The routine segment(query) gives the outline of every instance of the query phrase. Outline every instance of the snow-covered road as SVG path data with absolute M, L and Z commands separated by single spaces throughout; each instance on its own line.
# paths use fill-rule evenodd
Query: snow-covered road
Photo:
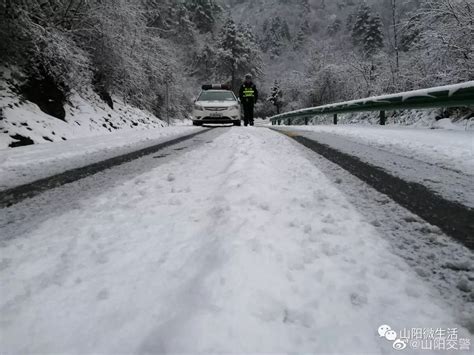
M 406 127 L 396 125 L 378 126 L 348 124 L 350 125 L 327 125 L 305 126 L 291 126 L 291 130 L 299 130 L 340 136 L 350 141 L 363 144 L 371 147 L 380 149 L 415 160 L 465 173 L 474 176 L 474 130 L 455 130 L 419 128 L 410 126 Z
M 7 353 L 91 353 L 278 352 L 307 352 L 323 354 L 392 354 L 392 342 L 378 336 L 377 328 L 387 323 L 395 329 L 418 327 L 431 328 L 459 328 L 460 337 L 470 336 L 455 312 L 437 290 L 401 257 L 393 253 L 389 242 L 330 179 L 302 152 L 302 148 L 285 136 L 264 128 L 223 130 L 212 139 L 144 171 L 136 168 L 136 174 L 113 184 L 103 185 L 92 194 L 84 192 L 98 177 L 90 177 L 63 188 L 78 191 L 73 207 L 45 214 L 41 220 L 18 229 L 11 226 L 27 207 L 41 200 L 41 196 L 13 207 L 3 222 L 0 263 L 0 350 Z M 133 171 L 139 162 L 128 163 L 128 171 Z M 60 190 L 54 203 L 62 205 Z M 473 260 L 472 253 L 466 255 L 468 262 Z M 114 169 L 102 175 L 114 175 Z
M 387 143 L 384 147 L 380 142 L 378 146 L 371 141 L 358 140 L 350 136 L 309 129 L 307 131 L 300 127 L 293 129 L 288 127 L 282 131 L 297 133 L 321 144 L 326 145 L 346 154 L 356 157 L 364 162 L 380 168 L 392 175 L 400 177 L 405 181 L 419 183 L 449 201 L 454 201 L 474 209 L 474 191 L 473 187 L 474 175 L 472 158 L 466 152 L 470 150 L 468 140 L 463 140 L 467 148 L 462 152 L 448 149 L 454 145 L 452 141 L 461 145 L 457 139 L 453 138 L 445 140 L 439 149 L 450 153 L 459 160 L 464 159 L 463 163 L 467 166 L 471 164 L 471 169 L 458 164 L 456 169 L 449 168 L 438 159 L 426 157 L 422 160 L 414 157 L 430 149 L 425 146 L 421 149 L 413 146 L 423 140 L 414 138 L 410 140 L 408 134 L 405 140 L 412 142 L 411 147 L 407 144 L 405 149 L 394 149 L 395 144 L 390 144 L 399 141 L 399 135 L 395 134 L 391 141 L 385 137 Z M 465 137 L 467 132 L 454 132 L 462 134 L 454 137 Z M 373 128 L 368 128 L 365 132 L 372 134 Z M 431 134 L 432 130 L 423 130 L 427 135 Z M 437 135 L 442 142 L 441 136 Z M 419 131 L 420 136 L 424 135 Z M 472 139 L 474 143 L 474 133 Z
M 200 129 L 195 127 L 183 126 L 181 127 L 163 127 L 158 129 L 140 130 L 125 130 L 106 135 L 71 139 L 67 141 L 32 145 L 10 149 L 0 150 L 0 189 L 3 190 L 25 184 L 70 170 L 102 161 L 111 158 L 122 155 L 161 143 L 167 140 L 195 133 Z

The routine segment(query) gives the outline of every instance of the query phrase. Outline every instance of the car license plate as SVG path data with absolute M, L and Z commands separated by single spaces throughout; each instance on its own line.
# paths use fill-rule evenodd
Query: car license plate
M 223 116 L 222 113 L 210 113 L 210 117 L 222 117 Z

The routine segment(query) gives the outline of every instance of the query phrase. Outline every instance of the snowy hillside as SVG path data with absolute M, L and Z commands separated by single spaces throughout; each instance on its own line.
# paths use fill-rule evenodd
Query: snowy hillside
M 222 0 L 237 23 L 241 23 L 254 31 L 262 51 L 264 72 L 259 81 L 262 90 L 268 97 L 275 84 L 279 86 L 283 95 L 282 110 L 286 111 L 367 97 L 472 80 L 474 47 L 468 38 L 472 37 L 473 16 L 469 1 L 461 0 L 456 2 L 431 0 L 383 1 L 370 0 L 366 1 L 336 0 L 247 1 Z M 269 104 L 259 106 L 259 115 L 264 116 L 275 114 L 275 108 Z
M 12 86 L 13 80 L 11 73 L 5 69 L 0 72 L 0 110 L 1 114 L 0 127 L 0 149 L 32 144 L 65 141 L 74 138 L 102 135 L 120 130 L 160 128 L 166 126 L 166 123 L 147 111 L 136 108 L 125 103 L 117 97 L 113 97 L 113 109 L 108 106 L 98 95 L 91 90 L 81 94 L 73 92 L 64 107 L 66 114 L 64 121 L 45 113 L 35 104 L 22 98 L 19 94 L 15 93 Z
M 282 94 L 280 109 L 286 111 L 368 97 L 473 80 L 474 49 L 472 45 L 473 15 L 469 0 L 408 0 L 404 1 L 350 0 L 265 0 L 259 1 L 241 0 L 156 0 L 133 2 L 74 1 L 48 0 L 41 7 L 34 2 L 23 2 L 16 7 L 0 4 L 0 12 L 4 17 L 0 23 L 0 58 L 2 62 L 20 67 L 34 84 L 32 90 L 38 89 L 41 80 L 53 82 L 56 90 L 71 98 L 88 87 L 112 97 L 126 98 L 128 102 L 161 118 L 169 111 L 174 118 L 186 118 L 192 106 L 192 98 L 203 82 L 231 82 L 235 91 L 248 71 L 255 75 L 261 99 L 256 108 L 257 115 L 263 117 L 273 115 L 277 109 L 267 100 L 276 85 Z M 97 115 L 109 117 L 114 127 L 129 125 L 104 108 Z M 94 126 L 113 129 L 104 118 Z M 97 98 L 86 95 L 85 100 L 95 107 Z M 36 140 L 53 139 L 44 131 Z M 68 116 L 81 114 L 68 108 Z M 77 107 L 77 102 L 68 102 L 68 106 Z
M 304 5 L 304 1 L 298 0 L 280 1 L 266 0 L 255 2 L 257 1 L 246 1 L 225 0 L 221 1 L 228 6 L 232 11 L 232 15 L 236 22 L 250 25 L 257 29 L 261 28 L 264 24 L 267 21 L 278 16 L 283 17 L 288 24 L 290 31 L 294 32 L 301 24 L 304 19 L 310 14 L 304 12 L 308 9 Z

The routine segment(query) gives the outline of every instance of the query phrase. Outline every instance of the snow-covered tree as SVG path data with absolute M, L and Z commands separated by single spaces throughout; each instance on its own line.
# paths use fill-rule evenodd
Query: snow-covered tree
M 357 13 L 350 22 L 353 22 L 352 29 L 352 40 L 355 45 L 359 46 L 363 46 L 369 25 L 371 17 L 371 10 L 369 6 L 365 3 L 359 6 L 359 8 Z
M 190 18 L 200 32 L 208 33 L 212 32 L 223 10 L 214 0 L 189 0 L 184 3 L 186 7 L 190 13 Z
M 220 32 L 219 37 L 219 41 L 217 51 L 217 68 L 224 79 L 230 79 L 231 86 L 235 91 L 237 88 L 237 79 L 243 77 L 245 73 L 250 72 L 258 76 L 262 71 L 262 61 L 258 47 L 254 36 L 247 26 L 237 26 L 231 18 L 228 18 Z
M 302 49 L 305 45 L 307 41 L 309 36 L 311 35 L 311 31 L 307 20 L 304 20 L 301 25 L 299 30 L 293 42 L 293 48 L 294 50 L 298 50 Z
M 0 14 L 0 56 L 4 62 L 21 66 L 27 77 L 27 88 L 50 83 L 63 93 L 63 101 L 72 89 L 79 90 L 87 89 L 92 84 L 101 96 L 110 98 L 109 93 L 113 93 L 136 105 L 159 113 L 159 107 L 169 83 L 164 79 L 170 67 L 176 85 L 185 76 L 184 64 L 179 57 L 179 47 L 175 41 L 185 42 L 184 38 L 193 41 L 196 34 L 195 25 L 190 21 L 185 8 L 181 6 L 174 6 L 171 0 L 156 0 L 132 2 L 124 0 L 103 1 L 99 0 L 49 0 L 16 2 L 10 0 L 0 3 L 0 7 L 4 6 Z M 189 24 L 189 37 L 184 24 Z M 182 96 L 178 89 L 176 96 Z M 180 35 L 172 36 L 171 32 Z
M 90 78 L 88 53 L 77 45 L 74 30 L 83 21 L 86 8 L 85 3 L 78 1 L 52 0 L 44 1 L 18 2 L 11 0 L 5 0 L 0 3 L 0 58 L 3 62 L 23 66 L 28 75 L 39 78 L 47 77 L 58 85 L 63 91 L 67 92 L 69 88 L 75 86 L 79 87 L 86 84 Z
M 190 104 L 191 91 L 204 81 L 232 81 L 235 88 L 244 74 L 250 71 L 258 76 L 262 72 L 260 87 L 272 87 L 275 79 L 285 88 L 285 104 L 287 109 L 361 97 L 371 94 L 385 93 L 459 82 L 474 79 L 473 0 L 339 0 L 335 1 L 305 0 L 252 1 L 248 0 L 86 0 L 0 0 L 0 60 L 7 65 L 14 64 L 22 69 L 29 92 L 41 92 L 33 89 L 46 84 L 62 103 L 71 91 L 93 88 L 105 98 L 115 94 L 136 105 L 158 113 L 162 112 L 167 93 L 171 93 L 171 111 L 185 110 Z M 234 20 L 222 20 L 223 8 L 228 8 Z M 272 109 L 272 103 L 265 101 L 265 110 Z
M 210 82 L 216 80 L 217 56 L 217 50 L 211 43 L 206 43 L 200 50 L 197 54 L 194 61 L 193 66 L 193 75 L 204 81 Z
M 279 16 L 277 16 L 263 23 L 263 34 L 261 42 L 261 46 L 264 52 L 269 52 L 275 56 L 279 56 L 282 52 L 283 47 L 287 45 L 291 39 L 289 27 L 287 22 Z
M 361 49 L 365 55 L 370 56 L 374 54 L 383 47 L 383 36 L 381 20 L 378 14 L 374 15 L 373 16 L 372 11 L 368 5 L 364 3 L 360 7 L 356 16 L 352 31 L 352 38 L 354 45 Z
M 336 18 L 329 26 L 327 31 L 330 36 L 333 36 L 340 32 L 342 28 L 342 21 L 338 18 Z
M 408 24 L 412 26 L 412 34 L 415 39 L 411 41 L 410 62 L 409 66 L 413 68 L 423 66 L 427 69 L 423 76 L 431 83 L 444 84 L 474 79 L 474 43 L 472 39 L 474 35 L 474 7 L 471 0 L 425 0 Z
M 364 40 L 364 50 L 366 54 L 372 55 L 378 51 L 384 46 L 383 39 L 382 25 L 380 17 L 378 15 L 374 15 L 370 18 Z
M 267 100 L 272 103 L 275 107 L 276 109 L 276 113 L 279 114 L 282 106 L 283 104 L 283 93 L 281 89 L 280 84 L 276 79 L 274 83 L 274 84 L 270 91 L 270 95 Z

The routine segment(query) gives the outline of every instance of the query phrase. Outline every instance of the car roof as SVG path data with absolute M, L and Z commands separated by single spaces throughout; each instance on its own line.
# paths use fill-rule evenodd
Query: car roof
M 213 89 L 209 90 L 203 90 L 200 92 L 232 92 L 231 90 L 217 89 Z

